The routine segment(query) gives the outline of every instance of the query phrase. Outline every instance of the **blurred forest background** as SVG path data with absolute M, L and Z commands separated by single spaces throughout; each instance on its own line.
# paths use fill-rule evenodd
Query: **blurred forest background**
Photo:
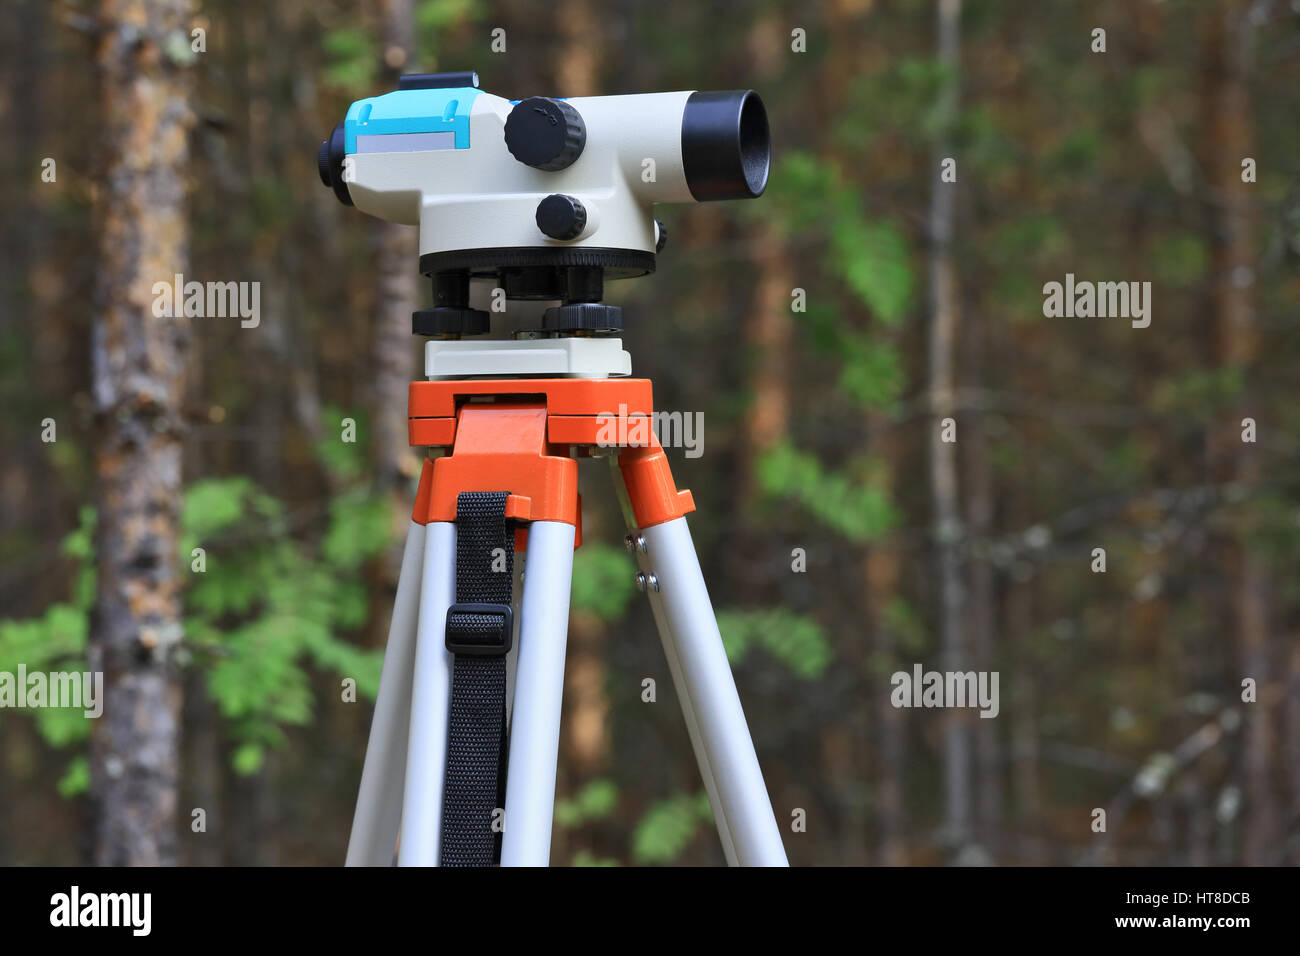
M 771 113 L 775 163 L 767 195 L 756 202 L 661 208 L 670 236 L 655 276 L 611 286 L 637 373 L 655 379 L 657 408 L 704 413 L 704 456 L 671 459 L 700 508 L 691 521 L 792 864 L 1288 864 L 1300 861 L 1300 413 L 1295 397 L 1300 305 L 1300 3 L 1275 0 L 676 2 L 382 0 L 10 0 L 0 30 L 0 209 L 0 443 L 0 671 L 104 668 L 111 697 L 101 722 L 64 709 L 0 713 L 0 863 L 340 864 L 344 854 L 418 457 L 406 445 L 406 383 L 419 372 L 409 313 L 430 303 L 411 228 L 383 225 L 339 204 L 317 179 L 315 149 L 354 99 L 393 88 L 398 72 L 477 69 L 484 89 L 509 97 L 755 87 Z M 584 465 L 585 541 L 577 556 L 553 855 L 555 864 L 720 863 L 722 859 L 649 611 L 635 589 L 615 500 L 600 464 Z M 892 708 L 889 675 L 913 667 L 999 671 L 1001 714 Z M 172 277 L 261 283 L 261 321 L 152 319 L 148 285 Z M 1152 321 L 1043 317 L 1043 284 L 1079 280 L 1152 282 Z M 641 702 L 643 678 L 657 678 L 658 703 Z M 340 700 L 343 678 L 357 679 L 361 700 Z M 357 442 L 340 441 L 342 419 L 357 422 Z

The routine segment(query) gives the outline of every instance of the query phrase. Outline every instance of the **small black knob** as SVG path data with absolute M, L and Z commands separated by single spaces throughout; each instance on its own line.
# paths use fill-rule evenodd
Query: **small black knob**
M 538 205 L 535 218 L 538 228 L 548 237 L 559 240 L 571 240 L 581 234 L 587 223 L 587 215 L 584 205 L 575 197 L 559 194 L 553 194 L 542 200 Z
M 656 253 L 661 253 L 666 244 L 668 237 L 666 227 L 661 220 L 655 219 L 654 222 L 656 229 L 657 236 L 655 249 Z
M 462 71 L 431 74 L 405 74 L 399 77 L 399 90 L 478 87 L 479 83 L 478 73 L 472 71 Z
M 504 131 L 507 148 L 516 159 L 529 166 L 546 171 L 560 171 L 572 165 L 582 153 L 586 136 L 585 125 L 577 110 L 564 101 L 543 97 L 530 97 L 517 103 L 507 118 Z

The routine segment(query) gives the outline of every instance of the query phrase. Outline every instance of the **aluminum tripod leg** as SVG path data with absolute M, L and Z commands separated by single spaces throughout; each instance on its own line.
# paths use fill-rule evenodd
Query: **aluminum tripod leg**
M 739 865 L 730 826 L 720 800 L 712 767 L 701 737 L 694 705 L 690 700 L 689 691 L 682 674 L 674 637 L 665 612 L 661 595 L 651 588 L 647 594 L 658 633 L 687 728 L 689 738 L 698 765 L 727 863 L 731 866 Z M 644 553 L 637 550 L 637 560 L 642 572 L 649 575 L 653 570 Z
M 549 862 L 559 740 L 575 531 L 573 524 L 540 520 L 529 525 L 509 747 L 505 817 L 501 862 L 502 866 L 547 866 Z
M 667 631 L 661 634 L 666 646 L 672 643 L 677 659 L 683 709 L 692 712 L 700 743 L 697 753 L 703 775 L 712 775 L 720 814 L 719 831 L 725 845 L 729 837 L 737 864 L 745 866 L 781 866 L 788 865 L 780 832 L 771 806 L 685 517 L 679 517 L 642 530 L 646 546 L 645 563 L 656 576 Z
M 665 613 L 659 592 L 653 588 L 647 588 L 647 596 L 688 732 L 688 736 L 699 768 L 727 864 L 731 866 L 739 865 L 729 824 L 719 797 L 712 767 L 701 737 L 694 707 L 690 700 L 689 691 L 682 675 L 676 647 L 676 641 Z M 645 541 L 637 525 L 625 478 L 617 457 L 610 457 L 616 491 L 629 533 L 629 541 L 641 572 L 648 576 L 654 572 L 646 554 Z
M 402 809 L 402 786 L 405 774 L 418 615 L 426 534 L 425 526 L 412 521 L 405 544 L 372 724 L 370 731 L 346 859 L 346 866 L 387 866 L 392 864 Z
M 430 522 L 427 527 L 413 674 L 410 727 L 402 805 L 399 864 L 403 866 L 436 866 L 438 861 L 447 745 L 448 717 L 453 659 L 445 645 L 445 619 L 455 593 L 455 525 L 451 522 Z

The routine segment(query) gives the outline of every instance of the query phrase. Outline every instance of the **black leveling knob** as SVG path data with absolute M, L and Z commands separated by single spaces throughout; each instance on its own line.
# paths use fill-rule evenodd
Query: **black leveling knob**
M 621 331 L 623 327 L 621 307 L 591 302 L 577 302 L 564 304 L 547 309 L 543 316 L 543 326 L 546 331 L 563 334 L 577 332 L 601 332 L 608 333 Z
M 438 273 L 434 278 L 434 308 L 415 311 L 412 316 L 412 330 L 414 334 L 428 336 L 471 335 L 486 334 L 489 330 L 489 316 L 487 312 L 469 308 L 470 278 L 468 271 L 457 270 Z
M 538 205 L 535 218 L 538 228 L 548 237 L 558 240 L 572 240 L 581 234 L 587 223 L 586 210 L 581 201 L 574 197 L 561 194 L 553 194 L 542 200 Z
M 508 149 L 515 158 L 526 165 L 546 171 L 560 171 L 572 165 L 580 156 L 585 145 L 586 133 L 584 122 L 576 109 L 564 101 L 543 97 L 530 97 L 517 103 L 508 116 L 504 128 L 505 141 Z

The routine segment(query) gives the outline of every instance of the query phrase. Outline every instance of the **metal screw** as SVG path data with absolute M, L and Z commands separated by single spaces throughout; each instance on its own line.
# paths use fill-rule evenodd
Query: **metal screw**
M 636 583 L 638 590 L 644 593 L 648 591 L 659 592 L 660 588 L 658 580 L 656 575 L 652 573 L 638 573 L 636 577 Z
M 643 554 L 648 553 L 648 548 L 645 537 L 639 534 L 634 535 L 630 534 L 625 537 L 625 547 L 629 553 L 635 553 L 638 551 Z

